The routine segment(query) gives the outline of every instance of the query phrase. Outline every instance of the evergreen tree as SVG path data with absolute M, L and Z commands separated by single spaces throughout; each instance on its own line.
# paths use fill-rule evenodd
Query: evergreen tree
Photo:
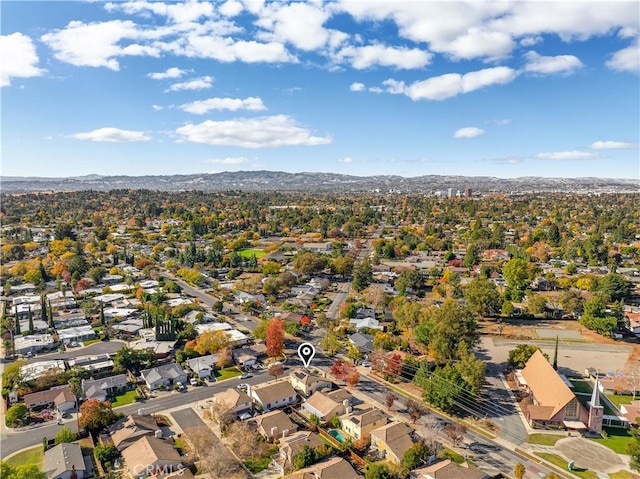
M 14 332 L 15 330 L 15 335 L 19 335 L 21 334 L 20 323 L 17 311 L 17 307 L 16 306 L 15 319 L 15 327 Z
M 30 307 L 29 306 L 28 315 L 28 334 L 33 334 L 34 330 L 34 328 L 33 315 Z
M 554 353 L 553 366 L 554 370 L 557 370 L 558 366 L 557 362 L 558 358 L 558 351 L 559 339 L 557 335 L 556 337 L 555 348 Z
M 52 307 L 50 301 L 47 301 L 48 307 L 48 313 L 49 327 L 54 328 L 54 324 Z
M 100 324 L 104 326 L 105 324 L 104 305 L 104 304 L 101 300 L 100 305 Z
M 47 315 L 48 312 L 44 294 L 41 294 L 41 320 L 48 324 L 49 321 Z

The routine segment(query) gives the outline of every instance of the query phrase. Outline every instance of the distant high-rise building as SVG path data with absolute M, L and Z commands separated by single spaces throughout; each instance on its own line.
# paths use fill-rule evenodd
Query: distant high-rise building
M 452 188 L 450 188 L 446 191 L 448 191 L 448 198 L 452 198 L 454 194 L 454 189 Z
M 471 188 L 467 188 L 464 190 L 464 194 L 465 198 L 471 198 L 472 194 L 472 190 Z

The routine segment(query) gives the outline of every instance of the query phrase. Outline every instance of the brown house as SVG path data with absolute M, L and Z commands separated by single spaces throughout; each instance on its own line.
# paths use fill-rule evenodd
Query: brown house
M 578 400 L 576 396 L 563 379 L 553 368 L 538 349 L 531 357 L 522 371 L 518 375 L 518 379 L 525 390 L 529 393 L 532 403 L 526 407 L 525 416 L 532 427 L 558 426 L 573 429 L 586 429 L 586 424 L 589 420 L 589 412 Z

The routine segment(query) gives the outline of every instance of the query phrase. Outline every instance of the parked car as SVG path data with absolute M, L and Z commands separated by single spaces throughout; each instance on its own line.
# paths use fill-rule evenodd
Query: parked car
M 185 390 L 185 386 L 180 382 L 176 382 L 176 384 L 178 391 L 183 391 Z
M 242 374 L 240 377 L 240 379 L 247 379 L 251 377 L 253 375 L 249 374 Z
M 193 386 L 198 386 L 199 384 L 198 380 L 194 378 L 191 378 L 190 380 L 190 384 Z
M 250 386 L 249 385 L 245 383 L 242 383 L 237 385 L 237 389 L 246 389 Z

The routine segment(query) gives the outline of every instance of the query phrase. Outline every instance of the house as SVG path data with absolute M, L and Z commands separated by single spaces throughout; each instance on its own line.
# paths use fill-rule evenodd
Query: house
M 301 405 L 304 409 L 317 416 L 321 422 L 327 422 L 336 414 L 339 416 L 347 413 L 351 411 L 352 397 L 350 393 L 342 388 L 328 393 L 317 391 Z
M 525 416 L 532 427 L 559 426 L 574 429 L 586 429 L 585 424 L 588 420 L 589 414 L 587 410 L 578 400 L 573 392 L 562 377 L 551 366 L 539 349 L 531 356 L 524 369 L 515 374 L 521 385 L 530 396 L 532 404 L 526 407 Z
M 88 476 L 87 470 L 81 448 L 81 446 L 75 443 L 62 443 L 51 448 L 45 451 L 44 455 L 45 457 L 43 470 L 49 479 L 83 479 Z
M 220 353 L 188 359 L 187 362 L 188 366 L 199 379 L 205 378 L 214 377 L 214 372 L 216 367 L 224 356 L 223 354 Z
M 443 460 L 425 467 L 417 469 L 412 472 L 412 477 L 416 479 L 456 479 L 460 478 L 469 479 L 489 479 L 490 476 L 477 468 L 471 467 L 465 462 L 459 465 L 449 460 Z
M 161 387 L 172 386 L 179 382 L 183 384 L 187 383 L 187 374 L 177 363 L 169 363 L 149 369 L 142 370 L 140 374 L 151 391 Z
M 26 406 L 29 410 L 36 409 L 51 408 L 55 407 L 60 413 L 73 409 L 76 403 L 76 398 L 68 386 L 65 385 L 52 388 L 48 390 L 38 392 L 25 395 L 23 399 Z
M 620 405 L 619 409 L 622 414 L 627 420 L 630 425 L 638 425 L 638 418 L 640 418 L 640 400 L 635 400 L 628 404 L 624 404 Z
M 289 381 L 294 389 L 299 392 L 308 397 L 315 392 L 324 389 L 330 389 L 334 386 L 332 382 L 320 376 L 311 373 L 302 369 L 298 369 L 291 372 L 289 376 Z
M 345 432 L 355 440 L 368 437 L 371 431 L 387 423 L 388 417 L 383 411 L 375 407 L 371 407 L 361 410 L 356 410 L 341 419 L 342 429 Z
M 153 416 L 149 415 L 133 414 L 121 419 L 109 427 L 109 430 L 113 444 L 120 451 L 126 449 L 142 437 L 149 436 L 154 436 L 160 429 Z
M 299 471 L 291 476 L 294 479 L 358 479 L 362 477 L 355 470 L 346 460 L 340 457 L 331 457 Z
M 235 388 L 228 388 L 214 396 L 214 401 L 228 411 L 233 411 L 236 416 L 240 417 L 251 412 L 253 405 L 251 398 L 242 390 Z
M 256 422 L 258 432 L 268 440 L 272 440 L 282 438 L 297 431 L 297 425 L 291 421 L 287 414 L 279 410 L 275 410 L 256 417 L 251 421 Z
M 14 339 L 14 350 L 17 355 L 21 355 L 34 354 L 45 349 L 54 349 L 57 343 L 54 340 L 52 335 L 48 334 L 38 334 L 36 335 L 16 336 Z
M 322 253 L 326 253 L 331 251 L 331 243 L 327 242 L 307 242 L 302 244 L 302 248 L 309 251 L 313 252 Z
M 177 470 L 181 467 L 181 458 L 171 442 L 151 436 L 146 436 L 139 439 L 121 452 L 123 458 L 132 477 L 143 477 L 152 475 L 156 475 L 158 471 L 164 473 Z
M 82 386 L 86 399 L 97 399 L 100 401 L 105 401 L 108 397 L 127 390 L 129 386 L 128 380 L 126 374 L 117 375 L 96 380 L 82 380 Z
M 85 369 L 94 377 L 105 373 L 111 373 L 114 367 L 114 363 L 110 355 L 105 353 L 92 356 L 82 356 L 67 360 L 67 362 L 70 369 L 77 367 Z
M 409 424 L 402 422 L 393 422 L 375 429 L 370 432 L 371 442 L 371 447 L 381 452 L 386 459 L 399 464 L 402 462 L 405 454 L 414 443 L 412 434 L 414 430 Z
M 364 334 L 357 332 L 348 337 L 350 343 L 355 347 L 362 353 L 369 353 L 373 351 L 373 336 L 368 334 Z
M 26 364 L 20 368 L 20 373 L 24 381 L 31 381 L 47 374 L 63 372 L 67 369 L 63 360 L 44 360 Z
M 280 381 L 272 383 L 267 383 L 249 387 L 247 392 L 254 402 L 258 404 L 265 412 L 275 408 L 281 408 L 296 403 L 298 399 L 296 392 L 288 381 Z
M 283 475 L 291 469 L 293 457 L 301 451 L 305 446 L 316 450 L 324 445 L 324 444 L 317 435 L 309 431 L 300 431 L 279 440 L 279 453 L 277 457 L 275 457 L 273 462 L 276 468 Z
M 233 355 L 235 363 L 239 366 L 244 368 L 251 367 L 257 364 L 258 358 L 258 354 L 253 350 L 249 348 L 241 348 L 233 350 Z
M 87 324 L 88 325 L 77 326 L 56 330 L 59 337 L 59 341 L 63 344 L 67 345 L 73 343 L 80 343 L 86 340 L 95 339 L 95 332 L 91 326 Z
M 366 328 L 371 329 L 383 330 L 385 328 L 379 324 L 381 323 L 376 319 L 372 317 L 367 317 L 363 318 L 353 318 L 349 320 L 350 325 L 354 327 L 358 331 Z

